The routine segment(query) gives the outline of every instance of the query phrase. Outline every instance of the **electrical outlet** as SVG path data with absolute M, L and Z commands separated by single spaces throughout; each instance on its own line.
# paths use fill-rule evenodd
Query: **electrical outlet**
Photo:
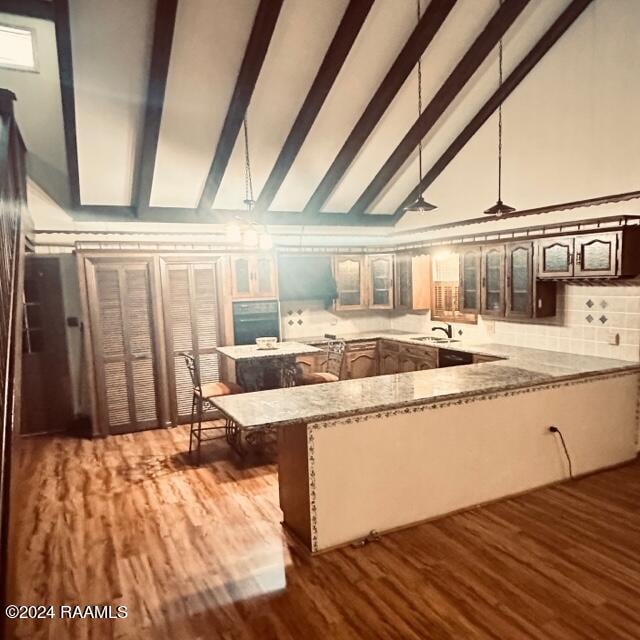
M 620 337 L 619 333 L 615 330 L 611 328 L 608 332 L 608 344 L 611 345 L 617 346 L 620 342 Z
M 493 321 L 485 321 L 485 323 L 484 323 L 487 334 L 495 334 L 495 322 Z

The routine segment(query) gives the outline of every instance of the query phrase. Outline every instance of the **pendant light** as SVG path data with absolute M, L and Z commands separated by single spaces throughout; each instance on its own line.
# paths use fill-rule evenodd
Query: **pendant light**
M 483 214 L 492 215 L 498 217 L 515 212 L 516 209 L 502 202 L 501 197 L 501 183 L 502 161 L 502 100 L 498 107 L 498 196 L 497 203 L 485 210 Z M 499 43 L 499 86 L 501 89 L 503 82 L 503 43 L 501 37 Z M 504 0 L 500 0 L 501 6 Z
M 405 209 L 406 212 L 424 213 L 436 209 L 436 206 L 426 201 L 421 193 L 416 200 Z M 420 117 L 422 113 L 422 85 L 421 56 L 417 64 L 418 88 L 417 94 L 418 102 L 418 116 Z M 421 184 L 423 179 L 422 158 L 422 137 L 419 142 L 418 151 L 419 184 Z M 417 0 L 417 21 L 420 22 L 421 16 L 421 1 Z
M 243 123 L 244 150 L 245 162 L 245 196 L 243 203 L 247 207 L 248 217 L 248 221 L 243 224 L 241 220 L 228 225 L 226 230 L 227 240 L 232 243 L 241 242 L 246 248 L 258 248 L 262 250 L 267 250 L 272 248 L 272 241 L 271 237 L 267 232 L 266 227 L 262 228 L 253 217 L 253 210 L 255 203 L 253 191 L 252 177 L 250 160 L 248 131 L 246 114 Z

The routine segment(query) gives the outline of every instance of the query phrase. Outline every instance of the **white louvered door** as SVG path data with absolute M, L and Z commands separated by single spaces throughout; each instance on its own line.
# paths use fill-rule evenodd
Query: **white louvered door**
M 217 382 L 220 378 L 217 348 L 219 342 L 218 333 L 218 307 L 215 262 L 203 262 L 201 263 L 165 263 L 163 277 L 163 292 L 168 376 L 170 388 L 170 405 L 171 417 L 174 424 L 187 421 L 190 417 L 192 396 L 192 385 L 182 353 L 186 352 L 194 355 L 199 365 L 202 384 Z
M 89 290 L 96 373 L 101 409 L 101 417 L 109 433 L 122 433 L 151 428 L 158 425 L 157 385 L 151 297 L 151 276 L 149 263 L 122 263 L 104 262 L 95 265 L 94 286 Z

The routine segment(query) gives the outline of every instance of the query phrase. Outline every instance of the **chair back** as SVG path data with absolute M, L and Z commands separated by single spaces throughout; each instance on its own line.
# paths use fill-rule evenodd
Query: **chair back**
M 345 353 L 345 340 L 332 340 L 327 345 L 327 358 L 326 371 L 337 376 L 340 380 L 342 377 Z
M 192 382 L 194 391 L 202 392 L 199 370 L 196 358 L 192 355 L 188 353 L 184 352 L 181 355 L 184 357 L 185 363 L 190 375 Z

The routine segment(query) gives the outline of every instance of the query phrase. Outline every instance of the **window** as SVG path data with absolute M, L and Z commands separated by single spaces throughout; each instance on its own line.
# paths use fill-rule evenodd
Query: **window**
M 24 27 L 16 27 L 0 24 L 0 67 L 29 71 L 37 71 L 37 65 L 35 47 L 35 34 L 31 29 Z

